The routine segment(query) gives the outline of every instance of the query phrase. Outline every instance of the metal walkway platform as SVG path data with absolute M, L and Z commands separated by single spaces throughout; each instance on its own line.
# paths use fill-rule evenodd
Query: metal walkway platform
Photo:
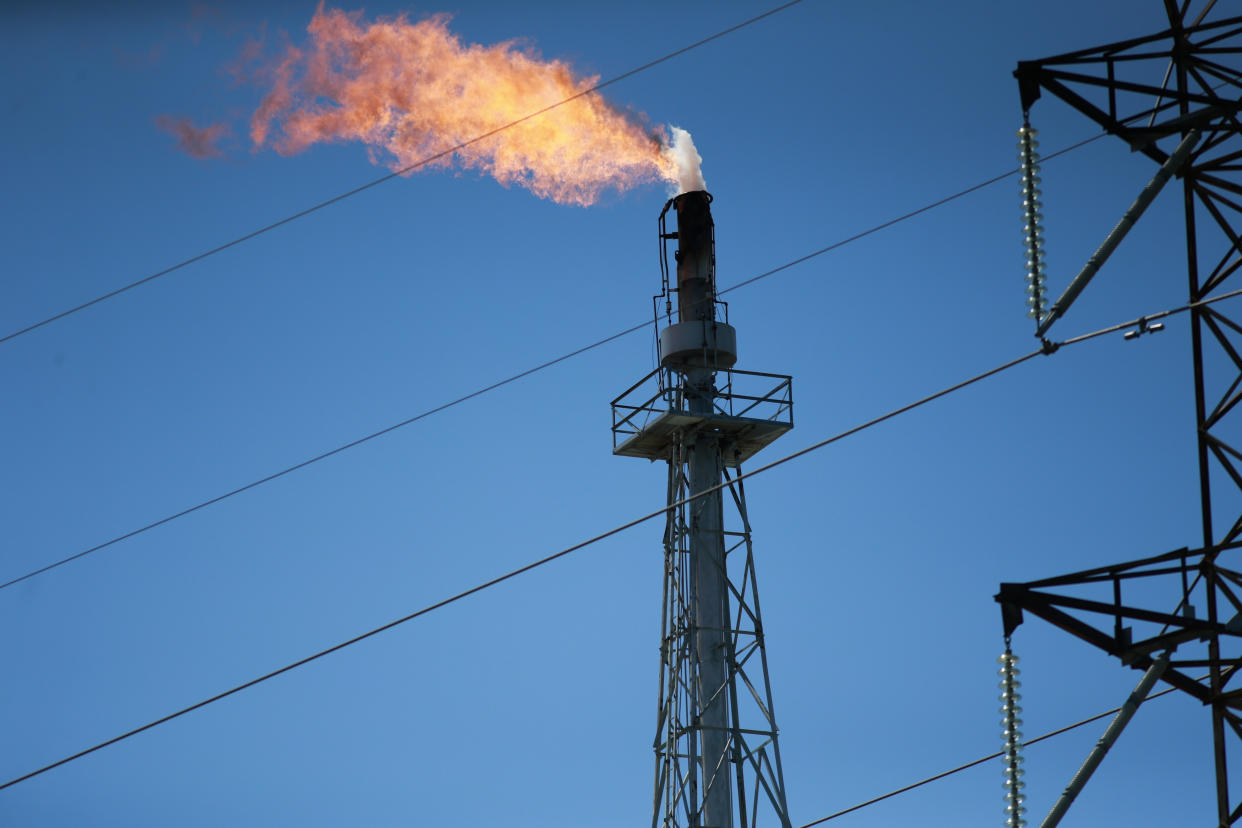
M 665 375 L 668 369 L 660 369 L 646 376 L 612 402 L 614 455 L 644 458 L 650 460 L 668 460 L 671 447 L 680 435 L 701 432 L 716 434 L 735 444 L 737 451 L 728 450 L 723 459 L 728 467 L 737 467 L 793 428 L 791 378 L 787 376 L 743 371 L 721 372 L 725 382 L 717 391 L 713 414 L 695 414 L 688 412 L 676 389 L 680 387 Z M 757 393 L 746 393 L 746 385 L 758 385 Z

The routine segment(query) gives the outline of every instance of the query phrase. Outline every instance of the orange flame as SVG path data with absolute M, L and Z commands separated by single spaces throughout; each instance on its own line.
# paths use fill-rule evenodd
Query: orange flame
M 665 130 L 645 128 L 638 119 L 615 108 L 596 92 L 581 94 L 599 81 L 597 77 L 577 77 L 563 61 L 541 59 L 533 50 L 509 41 L 491 46 L 465 45 L 448 30 L 448 15 L 437 15 L 412 24 L 403 16 L 366 24 L 360 14 L 322 8 L 321 4 L 308 27 L 310 38 L 305 50 L 290 46 L 280 61 L 267 72 L 273 84 L 251 119 L 251 136 L 257 149 L 269 143 L 282 155 L 295 154 L 318 142 L 357 141 L 387 153 L 389 166 L 396 171 L 438 155 L 428 166 L 447 167 L 455 161 L 461 167 L 485 172 L 506 186 L 516 184 L 560 203 L 591 205 L 608 189 L 624 191 L 646 181 L 678 182 L 678 171 Z M 533 113 L 571 98 L 575 99 L 523 121 Z M 516 121 L 521 122 L 479 140 L 473 140 Z

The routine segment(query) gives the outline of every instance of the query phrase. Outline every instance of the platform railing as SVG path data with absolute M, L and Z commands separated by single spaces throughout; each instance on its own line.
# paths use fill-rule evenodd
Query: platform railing
M 793 425 L 792 376 L 734 369 L 718 372 L 717 377 L 725 380 L 717 388 L 713 400 L 714 416 L 723 417 L 756 419 Z M 682 376 L 674 370 L 662 367 L 652 371 L 612 401 L 612 428 L 614 449 L 649 426 L 654 420 L 667 414 L 689 414 Z

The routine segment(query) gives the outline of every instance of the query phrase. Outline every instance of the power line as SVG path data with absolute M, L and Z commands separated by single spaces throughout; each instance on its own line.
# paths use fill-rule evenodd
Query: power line
M 578 99 L 596 92 L 778 13 L 804 1 L 790 0 L 785 3 L 585 89 L 571 96 L 397 170 L 246 234 L 90 300 L 1 337 L 0 343 L 6 342 L 200 261 L 250 240 L 372 188 L 420 168 Z
M 1037 356 L 1053 353 L 1062 347 L 1078 344 L 1152 320 L 1160 319 L 1242 294 L 1239 290 L 1075 337 L 1058 344 L 1051 343 L 846 430 L 757 468 L 740 473 L 731 479 L 636 518 L 526 565 L 337 644 L 76 753 L 1 784 L 0 790 L 8 788 L 238 693 L 343 649 L 540 567 L 741 481 L 766 472 L 934 401 L 1018 366 Z
M 856 811 L 939 780 L 1000 757 L 1004 755 L 1005 751 L 999 751 L 889 792 L 803 825 L 799 828 L 811 828 Z M 1032 745 L 1117 713 L 1123 708 L 1117 707 L 1024 741 L 1022 745 Z M 1149 700 L 1172 693 L 1179 688 L 1171 687 L 1162 691 L 1148 695 Z
M 252 489 L 438 413 L 589 351 L 653 324 L 649 319 L 589 344 L 374 432 L 217 496 L 1 583 L 0 590 L 4 589 L 104 549 Z M 717 292 L 722 295 L 752 284 L 958 199 L 1017 174 L 1019 169 L 1015 168 L 959 191 L 739 282 Z M 1046 155 L 1045 160 L 1070 152 L 1103 137 L 1105 132 Z
M 350 197 L 419 168 L 579 98 L 605 88 L 778 13 L 804 0 L 791 0 L 783 4 L 597 84 L 574 95 L 509 123 L 324 201 L 102 295 L 1 337 L 1 344 L 99 303 L 245 242 Z M 914 211 L 890 222 L 859 234 L 860 238 L 958 197 L 1017 173 L 1016 169 L 995 177 L 953 196 Z M 1105 136 L 1107 132 L 1102 133 L 1044 157 L 1045 161 Z M 1156 113 L 1174 106 L 1173 101 L 1154 107 Z M 1143 112 L 1121 121 L 1125 123 L 1142 118 Z M 831 246 L 806 256 L 809 258 L 835 248 Z M 1227 84 L 1223 82 L 1211 88 L 1216 91 Z M 856 239 L 850 238 L 836 244 L 835 247 Z
M 1 590 L 151 530 L 316 463 L 494 390 L 651 325 L 648 320 L 501 380 L 337 447 L 160 519 L 0 584 Z
M 791 1 L 598 84 L 571 97 L 444 151 L 304 210 L 125 286 L 0 338 L 2 343 L 227 249 L 417 168 L 594 91 L 601 89 L 786 9 L 803 0 Z M 28 572 L 0 584 L 0 589 L 4 589 L 205 508 L 479 396 L 653 324 L 644 322 L 546 362 L 308 459 L 121 535 Z M 717 293 L 722 295 L 756 282 L 958 199 L 1018 173 L 1021 169 L 1015 168 L 971 186 L 735 284 Z M 1108 135 L 1103 132 L 1044 156 L 1046 162 Z
M 723 294 L 760 280 L 781 271 L 897 224 L 1003 180 L 1019 173 L 1022 168 L 1014 168 L 962 190 L 827 246 L 766 272 L 745 280 L 719 292 Z M 1102 132 L 1095 135 L 1043 156 L 1042 163 L 1075 150 L 1107 136 L 1109 132 Z M 1128 123 L 1141 118 L 1143 113 L 1123 119 L 1122 123 Z M 1162 111 L 1173 106 L 1172 102 L 1156 107 L 1156 111 Z M 1222 83 L 1212 88 L 1219 89 L 1227 84 Z
M 532 570 L 666 513 L 698 498 L 720 490 L 734 482 L 754 476 L 826 446 L 932 401 L 1013 367 L 1041 354 L 1043 350 L 1035 350 L 1025 355 L 876 418 L 753 470 L 739 474 L 730 480 L 646 514 L 519 568 L 347 640 L 124 733 L 21 776 L 0 784 L 0 791 L 122 741 L 350 646 Z
M 932 202 L 843 239 L 753 277 L 749 278 L 718 292 L 718 295 L 727 293 L 760 280 L 789 268 L 893 226 L 1020 173 L 1020 168 L 1014 168 L 947 196 Z M 1102 132 L 1096 135 L 1063 148 L 1042 157 L 1044 162 L 1073 151 L 1106 136 L 1108 132 Z

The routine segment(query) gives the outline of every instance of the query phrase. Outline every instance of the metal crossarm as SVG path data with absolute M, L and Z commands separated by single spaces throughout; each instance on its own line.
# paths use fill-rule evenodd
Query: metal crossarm
M 1037 582 L 1003 585 L 999 594 L 1006 630 L 1011 633 L 1026 612 L 1044 619 L 1136 668 L 1147 669 L 1163 649 L 1177 648 L 1161 678 L 1210 706 L 1218 826 L 1234 825 L 1242 815 L 1242 803 L 1231 796 L 1227 757 L 1242 737 L 1242 690 L 1231 686 L 1242 668 L 1242 578 L 1233 557 L 1242 537 L 1242 424 L 1237 405 L 1242 398 L 1242 325 L 1231 316 L 1232 305 L 1197 305 L 1242 270 L 1242 16 L 1225 16 L 1214 0 L 1163 0 L 1168 27 L 1154 34 L 1018 64 L 1015 72 L 1024 114 L 1046 93 L 1061 100 L 1156 164 L 1165 165 L 1180 143 L 1187 156 L 1174 173 L 1180 178 L 1189 300 L 1194 419 L 1200 501 L 1198 550 L 1179 550 L 1165 555 Z M 1127 584 L 1170 584 L 1169 601 L 1160 606 L 1124 602 Z M 1198 144 L 1187 150 L 1184 138 L 1197 131 Z

